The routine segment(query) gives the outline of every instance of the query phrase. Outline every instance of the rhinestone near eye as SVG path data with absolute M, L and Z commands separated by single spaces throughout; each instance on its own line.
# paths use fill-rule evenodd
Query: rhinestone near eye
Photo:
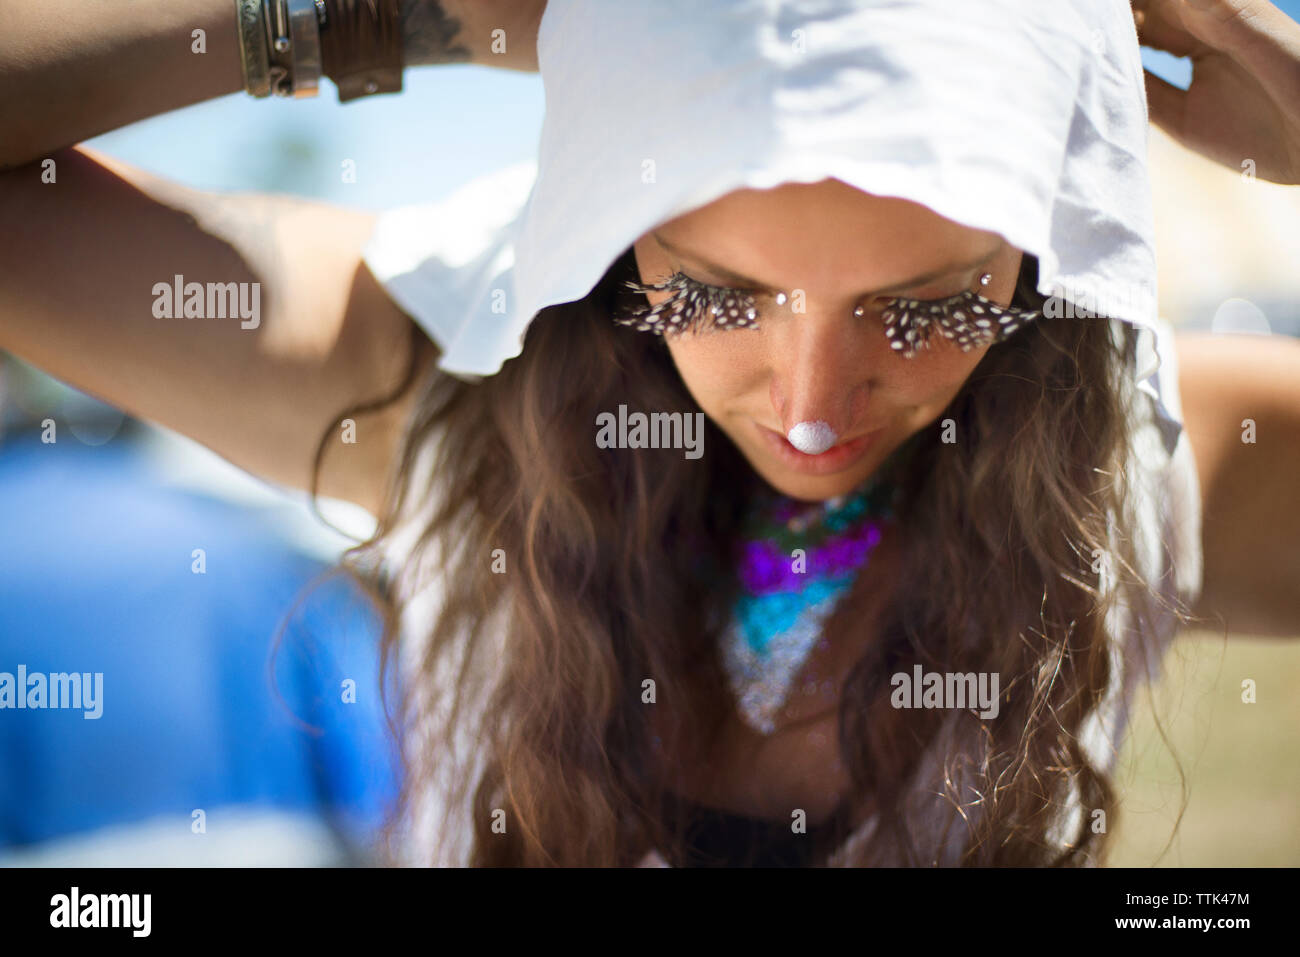
M 783 305 L 787 302 L 787 298 L 786 294 L 782 292 L 778 292 L 775 297 L 775 301 L 777 305 Z

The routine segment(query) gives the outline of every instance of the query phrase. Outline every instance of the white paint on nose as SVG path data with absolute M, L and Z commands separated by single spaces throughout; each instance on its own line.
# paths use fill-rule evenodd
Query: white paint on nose
M 831 448 L 836 442 L 838 438 L 836 434 L 826 422 L 822 421 L 800 422 L 790 429 L 787 437 L 792 446 L 805 454 L 814 455 L 821 454 Z

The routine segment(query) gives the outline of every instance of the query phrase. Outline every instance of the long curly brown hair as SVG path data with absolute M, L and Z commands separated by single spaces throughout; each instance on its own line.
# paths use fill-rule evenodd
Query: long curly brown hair
M 470 384 L 435 369 L 424 378 L 376 534 L 346 553 L 341 566 L 365 585 L 384 611 L 383 671 L 401 661 L 403 694 L 392 723 L 407 755 L 401 804 L 386 830 L 391 861 L 484 865 L 628 865 L 683 838 L 660 811 L 671 795 L 675 755 L 665 751 L 646 682 L 671 701 L 672 726 L 708 742 L 733 704 L 716 654 L 717 629 L 738 587 L 724 574 L 698 574 L 700 568 L 726 569 L 747 499 L 760 480 L 728 439 L 707 421 L 703 458 L 688 460 L 677 450 L 597 448 L 596 416 L 624 405 L 646 411 L 698 411 L 660 339 L 616 326 L 609 316 L 625 305 L 623 281 L 637 276 L 630 248 L 583 300 L 542 310 L 529 328 L 523 352 L 490 379 Z M 1139 560 L 1133 449 L 1135 336 L 1125 323 L 1091 317 L 1041 319 L 991 347 L 946 410 L 908 440 L 883 469 L 900 490 L 901 582 L 838 698 L 839 741 L 857 804 L 875 813 L 870 838 L 846 845 L 836 864 L 1099 864 L 1117 808 L 1102 752 L 1087 742 L 1108 706 L 1119 641 L 1145 641 L 1163 608 L 1190 622 L 1185 603 L 1162 592 Z M 890 705 L 890 676 L 919 664 L 934 672 L 1001 675 L 1000 715 L 988 720 L 969 710 L 902 710 Z M 865 596 L 853 588 L 825 627 L 831 641 L 852 631 Z M 1035 257 L 1025 255 L 1014 304 L 1042 309 Z M 952 419 L 959 441 L 943 442 L 940 423 Z

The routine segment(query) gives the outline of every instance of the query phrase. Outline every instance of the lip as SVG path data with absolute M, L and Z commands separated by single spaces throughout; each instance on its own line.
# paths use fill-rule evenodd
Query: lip
M 857 463 L 876 443 L 886 429 L 882 428 L 848 441 L 839 443 L 819 455 L 810 455 L 795 448 L 783 434 L 755 423 L 764 440 L 785 465 L 795 471 L 812 475 L 829 475 L 838 473 Z

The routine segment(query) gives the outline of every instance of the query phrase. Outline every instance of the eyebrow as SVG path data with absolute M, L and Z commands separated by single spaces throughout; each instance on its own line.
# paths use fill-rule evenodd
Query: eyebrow
M 923 274 L 893 285 L 862 294 L 859 298 L 864 298 L 870 294 L 878 294 L 907 289 L 941 278 L 951 275 L 959 271 L 976 268 L 984 265 L 996 256 L 1002 249 L 1002 244 L 998 244 L 993 250 L 976 260 L 965 263 L 955 263 Z M 652 231 L 651 235 L 665 249 L 681 258 L 690 260 L 722 277 L 727 281 L 744 284 L 766 290 L 771 288 L 767 284 L 739 274 L 690 251 L 677 246 L 663 238 L 659 233 Z

